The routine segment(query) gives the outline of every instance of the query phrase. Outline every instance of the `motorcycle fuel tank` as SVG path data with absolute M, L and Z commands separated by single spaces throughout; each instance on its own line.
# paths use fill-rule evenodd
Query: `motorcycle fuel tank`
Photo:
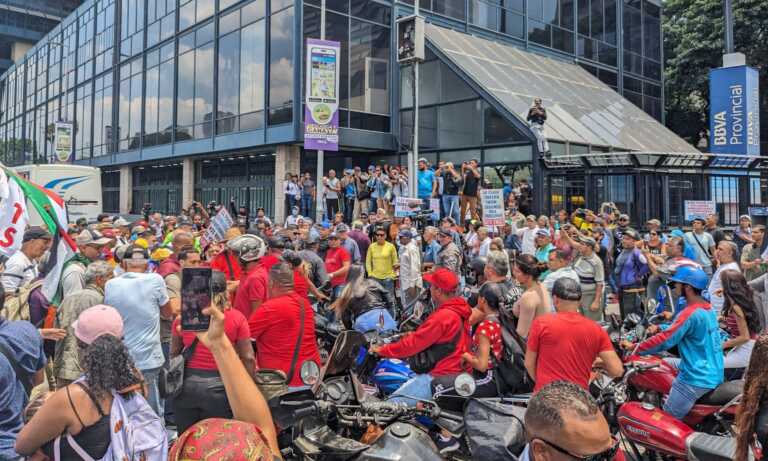
M 402 422 L 395 422 L 385 429 L 384 433 L 378 438 L 374 444 L 360 454 L 355 460 L 360 461 L 403 461 L 407 460 L 430 461 L 442 461 L 439 451 L 427 433 L 415 426 Z
M 645 370 L 636 373 L 628 379 L 630 384 L 639 390 L 646 391 L 654 391 L 664 395 L 668 394 L 672 384 L 677 374 L 676 370 L 670 365 L 659 357 L 653 356 L 631 356 L 625 362 L 633 362 L 636 364 L 658 364 L 658 367 Z
M 618 412 L 617 418 L 621 433 L 636 444 L 651 450 L 676 457 L 685 458 L 687 454 L 686 439 L 695 431 L 681 421 L 648 403 L 634 402 L 628 402 L 621 406 Z

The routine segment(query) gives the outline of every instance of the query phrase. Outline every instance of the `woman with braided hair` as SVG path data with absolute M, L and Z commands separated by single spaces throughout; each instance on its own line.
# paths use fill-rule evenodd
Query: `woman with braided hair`
M 749 363 L 742 395 L 741 409 L 736 418 L 736 424 L 738 428 L 737 444 L 734 461 L 748 461 L 750 448 L 755 438 L 763 448 L 762 461 L 768 461 L 768 334 L 763 334 L 756 340 Z

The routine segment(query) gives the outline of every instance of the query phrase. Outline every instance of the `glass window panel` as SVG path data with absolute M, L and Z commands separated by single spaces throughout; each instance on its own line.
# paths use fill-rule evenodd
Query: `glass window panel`
M 591 7 L 590 11 L 591 25 L 591 36 L 598 40 L 603 40 L 603 0 L 590 0 Z
M 240 51 L 240 32 L 238 31 L 220 38 L 219 43 L 218 66 L 218 85 L 219 93 L 217 118 L 224 118 L 231 117 L 239 113 L 239 107 Z M 231 124 L 221 124 L 219 132 L 224 132 L 236 130 L 238 129 Z
M 423 62 L 420 66 L 420 82 L 419 104 L 422 106 L 440 103 L 441 68 L 439 60 Z M 402 72 L 407 74 L 409 79 L 412 81 L 412 68 L 402 69 Z
M 353 0 L 351 3 L 351 15 L 389 26 L 391 19 L 391 7 L 380 4 L 370 0 Z
M 560 5 L 559 9 L 560 13 L 560 26 L 569 30 L 574 30 L 574 0 L 560 0 Z
M 524 38 L 525 34 L 524 17 L 523 15 L 510 12 L 506 10 L 501 10 L 500 26 L 501 26 L 500 32 L 505 33 L 520 38 Z
M 530 0 L 528 3 L 528 12 L 529 18 L 535 19 L 541 21 L 544 17 L 544 10 L 543 6 L 544 4 L 544 0 Z
M 552 29 L 552 47 L 568 53 L 573 53 L 573 33 L 569 31 L 553 26 Z
M 546 24 L 536 21 L 529 19 L 528 24 L 528 37 L 530 41 L 546 46 L 551 46 L 551 36 L 550 26 Z
M 590 4 L 589 0 L 578 0 L 577 6 L 578 10 L 577 12 L 578 20 L 578 33 L 586 36 L 590 36 Z
M 441 106 L 438 109 L 439 118 L 438 121 L 438 127 L 439 131 L 438 138 L 440 147 L 456 147 L 478 145 L 482 144 L 482 124 L 481 101 L 477 100 Z
M 480 160 L 480 149 L 472 149 L 470 150 L 448 151 L 444 152 L 440 152 L 440 161 L 448 162 L 452 162 L 457 170 L 460 168 L 463 162 L 475 159 L 479 162 Z
M 174 73 L 174 62 L 171 60 L 163 63 L 160 67 L 160 78 L 158 110 L 158 128 L 163 134 L 159 141 L 161 143 L 167 143 L 171 141 L 170 136 L 170 130 L 172 129 L 173 121 Z
M 240 26 L 240 9 L 226 15 L 220 18 L 219 29 L 219 34 L 224 35 L 239 28 Z
M 339 86 L 340 106 L 344 108 L 349 108 L 349 17 L 330 12 L 326 12 L 326 39 L 340 42 L 341 46 L 341 55 L 339 71 Z M 319 22 L 319 10 L 314 10 L 318 13 L 317 18 Z
M 432 9 L 436 13 L 441 14 L 456 19 L 465 20 L 465 0 L 433 0 Z
M 197 0 L 196 21 L 198 22 L 202 21 L 208 18 L 213 15 L 215 7 L 215 0 Z
M 178 57 L 178 90 L 177 113 L 177 124 L 181 126 L 193 125 L 194 101 L 194 89 L 195 53 L 192 51 Z
M 487 164 L 490 163 L 505 163 L 530 162 L 532 158 L 532 149 L 530 145 L 522 145 L 520 146 L 515 146 L 492 148 L 484 149 L 484 155 L 483 162 Z
M 271 108 L 281 108 L 272 112 L 269 123 L 275 124 L 291 122 L 292 116 L 291 108 L 287 107 L 293 101 L 293 9 L 289 8 L 272 15 L 270 27 L 270 60 L 269 91 L 269 104 Z
M 271 13 L 274 13 L 294 4 L 293 0 L 272 0 L 270 4 Z M 347 13 L 348 9 L 345 9 L 343 11 Z M 342 3 L 348 0 L 341 0 Z
M 543 22 L 551 24 L 559 24 L 558 0 L 543 0 Z
M 484 102 L 484 142 L 488 144 L 516 141 L 524 141 L 528 139 L 524 136 L 504 118 L 501 114 L 488 104 Z
M 644 45 L 643 52 L 646 57 L 659 61 L 661 56 L 660 43 L 661 28 L 660 27 L 660 20 L 645 15 L 643 18 L 643 35 Z
M 617 15 L 617 11 L 616 0 L 604 0 L 604 23 L 603 40 L 615 46 L 617 38 L 617 23 L 616 19 Z
M 213 103 L 213 44 L 209 43 L 196 50 L 195 73 L 195 92 L 194 115 L 194 120 L 196 124 L 205 122 L 209 125 L 212 117 Z M 207 131 L 207 137 L 211 133 Z
M 242 43 L 240 92 L 240 103 L 241 113 L 246 113 L 264 110 L 265 64 L 265 22 L 262 21 L 243 28 L 241 39 Z
M 385 114 L 389 114 L 389 93 L 388 89 L 389 71 L 389 29 L 385 27 L 360 21 L 353 18 L 351 22 L 350 37 L 350 74 L 349 109 L 362 112 Z
M 476 93 L 471 89 L 467 83 L 463 80 L 444 63 L 440 63 L 440 68 L 439 82 L 440 80 L 439 90 L 441 93 L 441 101 L 446 102 L 476 97 Z M 436 86 L 437 79 L 431 79 L 432 85 Z
M 489 4 L 481 0 L 471 0 L 470 5 L 470 22 L 477 26 L 496 31 L 499 30 L 500 12 L 501 9 L 497 6 Z
M 256 0 L 246 5 L 241 9 L 242 19 L 242 25 L 244 26 L 261 18 L 265 17 L 266 13 L 266 7 L 265 0 Z

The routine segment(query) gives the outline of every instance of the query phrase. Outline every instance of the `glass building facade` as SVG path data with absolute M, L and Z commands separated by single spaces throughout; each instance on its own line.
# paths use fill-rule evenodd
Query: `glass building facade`
M 161 211 L 177 211 L 181 198 L 183 160 L 195 159 L 191 174 L 195 199 L 225 201 L 234 196 L 255 209 L 256 203 L 273 199 L 269 176 L 274 175 L 276 147 L 302 144 L 303 40 L 320 36 L 320 0 L 86 0 L 0 78 L 0 160 L 9 165 L 51 161 L 53 125 L 59 120 L 74 123 L 74 161 L 103 168 L 106 209 L 119 207 L 120 166 L 132 167 L 132 211 L 151 201 Z M 663 119 L 661 9 L 656 0 L 418 0 L 428 22 L 578 64 L 659 121 Z M 412 0 L 326 0 L 325 38 L 341 42 L 340 100 L 341 152 L 327 154 L 326 166 L 339 168 L 356 164 L 399 161 L 410 144 L 413 127 L 410 70 L 400 67 L 395 58 L 395 20 L 412 12 Z M 489 185 L 532 175 L 531 138 L 484 99 L 463 77 L 431 54 L 423 65 L 420 113 L 421 151 L 432 160 L 480 159 Z M 314 171 L 315 153 L 300 151 L 300 169 Z

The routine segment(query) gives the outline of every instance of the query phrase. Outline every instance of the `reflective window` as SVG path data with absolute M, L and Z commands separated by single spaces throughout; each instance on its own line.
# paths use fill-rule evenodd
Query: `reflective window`
M 176 0 L 147 0 L 147 47 L 151 47 L 158 43 L 170 38 L 175 33 L 175 20 Z
M 293 7 L 272 14 L 270 21 L 270 61 L 269 84 L 269 124 L 274 125 L 292 122 L 293 84 L 293 28 L 294 14 Z
M 214 68 L 213 49 L 213 23 L 211 22 L 178 38 L 178 88 L 176 132 L 175 137 L 176 141 L 187 139 L 198 139 L 212 136 L 213 118 L 213 72 Z
M 75 83 L 75 78 L 76 64 L 75 60 L 76 52 L 76 42 L 77 36 L 76 31 L 77 24 L 74 22 L 64 28 L 62 43 L 63 52 L 62 75 L 62 91 L 72 89 Z
M 144 33 L 143 29 L 145 20 L 145 0 L 121 0 L 121 28 L 120 61 L 125 60 L 141 52 L 144 48 Z
M 60 33 L 51 37 L 50 44 L 48 51 L 48 95 L 50 98 L 57 97 L 60 93 L 61 64 L 63 47 L 61 45 L 62 41 Z
M 193 25 L 211 17 L 213 15 L 215 7 L 215 0 L 179 0 L 179 30 L 182 31 Z
M 113 137 L 112 102 L 113 80 L 111 72 L 103 76 L 96 79 L 94 83 L 93 136 L 93 156 L 96 157 L 113 153 L 113 147 L 114 137 Z
M 96 5 L 96 27 L 95 50 L 95 74 L 98 75 L 104 71 L 112 67 L 114 52 L 114 23 L 115 7 L 114 0 L 99 0 Z
M 349 106 L 351 110 L 369 113 L 388 114 L 389 110 L 389 29 L 385 27 L 359 21 L 353 18 L 351 22 L 350 35 L 350 72 Z
M 142 61 L 140 57 L 121 66 L 120 71 L 119 100 L 119 116 L 118 135 L 119 147 L 120 151 L 137 149 L 141 147 L 142 124 L 141 110 L 142 94 L 142 82 L 143 78 L 142 69 Z
M 218 71 L 219 79 L 218 86 L 217 133 L 224 133 L 250 130 L 263 127 L 265 98 L 265 67 L 266 39 L 265 2 L 258 0 L 221 18 L 219 29 L 220 36 L 219 41 Z
M 90 158 L 91 153 L 92 117 L 92 85 L 90 83 L 78 87 L 77 92 L 75 135 L 75 158 L 77 160 Z
M 439 106 L 438 111 L 438 142 L 440 147 L 446 148 L 478 145 L 482 144 L 482 125 L 481 100 L 471 101 Z
M 485 102 L 483 103 L 484 137 L 484 143 L 491 144 L 518 141 L 527 141 L 527 138 L 524 136 L 514 127 L 497 111 Z
M 146 63 L 146 83 L 145 108 L 144 147 L 172 142 L 173 108 L 175 44 L 171 42 L 147 54 Z
M 83 82 L 92 77 L 93 73 L 94 42 L 95 24 L 95 12 L 94 8 L 87 8 L 78 18 L 79 27 L 78 30 L 78 51 L 77 55 L 78 71 L 78 82 Z

